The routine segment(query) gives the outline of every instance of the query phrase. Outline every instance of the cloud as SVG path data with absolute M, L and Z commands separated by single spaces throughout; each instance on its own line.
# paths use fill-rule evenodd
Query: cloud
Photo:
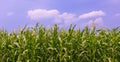
M 67 13 L 66 12 L 64 13 L 60 15 L 59 15 L 62 20 L 63 18 L 64 22 L 64 23 L 68 24 L 66 23 L 72 23 L 78 21 L 78 18 L 75 14 Z
M 30 17 L 30 19 L 35 20 L 37 20 L 47 18 L 56 18 L 54 17 L 58 16 L 59 12 L 58 10 L 52 10 L 40 9 L 34 9 L 36 10 L 32 10 L 28 11 L 28 17 Z
M 61 13 L 57 10 L 54 9 L 54 10 L 38 9 L 34 9 L 36 10 L 29 10 L 28 13 L 28 17 L 32 20 L 36 20 L 47 19 L 51 19 L 56 23 L 63 23 L 61 22 L 66 23 L 72 22 L 78 19 L 79 18 L 75 16 L 77 15 L 70 13 L 66 13 L 68 12 Z
M 75 24 L 80 21 L 81 21 L 81 19 L 96 18 L 96 17 L 98 18 L 93 21 L 89 21 L 87 24 L 91 25 L 93 23 L 97 25 L 97 24 L 102 23 L 102 18 L 100 17 L 105 15 L 105 12 L 101 11 L 102 10 L 96 11 L 94 11 L 80 15 L 78 15 L 71 13 L 65 12 L 61 13 L 61 12 L 55 9 L 51 10 L 43 9 L 36 9 L 34 10 L 29 10 L 28 13 L 28 17 L 32 20 L 41 21 L 45 19 L 46 21 L 46 19 L 50 21 L 47 21 L 51 23 L 52 22 L 54 24 L 58 24 L 62 26 L 63 25 L 67 26 L 67 25 L 71 24 Z
M 97 11 L 94 11 L 80 15 L 79 18 L 82 19 L 91 18 L 95 17 L 104 16 L 105 14 L 106 13 L 101 10 Z
M 95 20 L 91 20 L 85 25 L 92 26 L 102 26 L 103 24 L 103 20 L 100 16 L 99 18 L 96 18 Z
M 7 16 L 11 16 L 15 13 L 13 12 L 9 12 L 8 11 Z

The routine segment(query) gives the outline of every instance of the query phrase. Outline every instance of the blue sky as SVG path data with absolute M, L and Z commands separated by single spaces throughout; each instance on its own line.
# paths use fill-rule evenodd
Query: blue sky
M 95 24 L 96 26 L 103 27 L 107 27 L 111 28 L 115 27 L 120 26 L 120 4 L 120 0 L 0 0 L 0 28 L 4 27 L 6 29 L 9 31 L 13 30 L 17 28 L 18 28 L 18 26 L 22 27 L 26 25 L 27 24 L 29 26 L 33 26 L 38 22 L 39 24 L 43 24 L 44 26 L 49 27 L 53 25 L 53 24 L 57 24 L 61 27 L 68 27 L 70 23 L 71 24 L 76 24 L 78 28 L 79 27 L 82 28 L 87 25 L 90 25 Z

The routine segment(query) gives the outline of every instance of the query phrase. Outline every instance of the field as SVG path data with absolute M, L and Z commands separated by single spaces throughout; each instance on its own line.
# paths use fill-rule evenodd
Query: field
M 56 25 L 55 25 L 51 28 L 48 29 L 42 26 L 36 25 L 35 27 L 31 28 L 27 28 L 25 27 L 21 29 L 17 29 L 19 30 L 18 32 L 14 31 L 13 31 L 10 33 L 9 33 L 3 29 L 1 30 L 0 31 L 0 62 L 120 62 L 120 31 L 119 27 L 118 27 L 111 29 L 105 28 L 107 29 L 95 29 L 95 27 L 90 28 L 87 26 L 83 29 L 82 30 L 78 29 L 73 29 L 76 27 L 71 25 L 69 29 L 58 29 L 60 28 Z

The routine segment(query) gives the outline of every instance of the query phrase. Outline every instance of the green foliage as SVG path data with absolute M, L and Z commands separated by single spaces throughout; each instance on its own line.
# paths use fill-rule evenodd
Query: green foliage
M 55 24 L 53 28 L 48 29 L 42 26 L 37 25 L 31 29 L 24 27 L 23 29 L 19 29 L 19 32 L 16 33 L 15 31 L 8 33 L 4 30 L 0 30 L 0 62 L 120 62 L 120 31 L 119 27 L 112 29 L 113 30 L 107 29 L 102 29 L 96 30 L 94 26 L 91 30 L 87 25 L 83 30 L 78 29 L 78 30 L 73 29 L 76 27 L 71 25 L 69 29 L 67 30 L 63 29 L 59 30 L 59 27 L 56 25 Z

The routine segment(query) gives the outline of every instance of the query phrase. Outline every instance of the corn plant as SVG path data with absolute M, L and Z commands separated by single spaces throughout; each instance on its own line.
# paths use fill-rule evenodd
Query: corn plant
M 87 25 L 84 29 L 80 30 L 81 29 L 74 30 L 75 26 L 73 26 L 71 25 L 69 29 L 59 29 L 59 28 L 56 24 L 52 27 L 48 29 L 41 25 L 41 27 L 38 23 L 37 25 L 31 28 L 29 28 L 25 27 L 21 29 L 19 28 L 17 32 L 15 31 L 13 31 L 10 33 L 5 30 L 6 29 L 0 30 L 0 62 L 120 62 L 120 31 L 119 27 L 111 29 L 105 28 L 107 29 L 97 29 L 94 27 L 93 26 L 91 30 Z

